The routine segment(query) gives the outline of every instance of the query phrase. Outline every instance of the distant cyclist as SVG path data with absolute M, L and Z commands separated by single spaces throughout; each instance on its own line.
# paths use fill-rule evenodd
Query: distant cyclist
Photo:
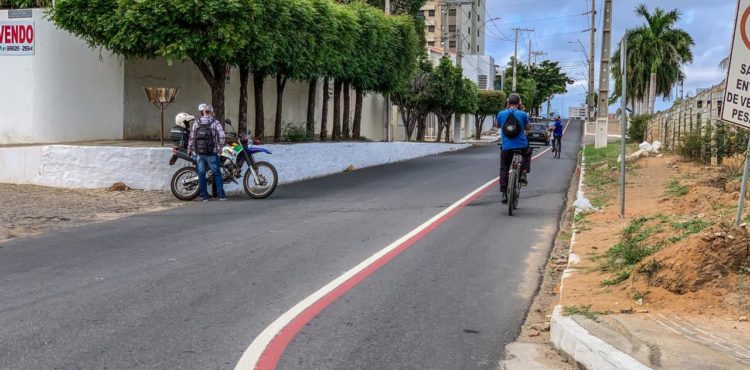
M 508 200 L 507 191 L 509 172 L 510 166 L 513 160 L 514 151 L 520 151 L 523 157 L 522 170 L 520 174 L 519 182 L 523 185 L 528 185 L 527 175 L 530 171 L 532 153 L 526 134 L 530 127 L 530 122 L 527 113 L 521 110 L 522 104 L 520 96 L 516 94 L 511 94 L 507 100 L 507 109 L 498 113 L 497 118 L 499 129 L 502 136 L 502 146 L 501 161 L 499 181 L 503 204 L 507 204 Z
M 564 127 L 561 121 L 561 117 L 557 115 L 553 128 L 553 148 L 556 148 L 555 143 L 559 140 L 562 140 L 563 132 Z

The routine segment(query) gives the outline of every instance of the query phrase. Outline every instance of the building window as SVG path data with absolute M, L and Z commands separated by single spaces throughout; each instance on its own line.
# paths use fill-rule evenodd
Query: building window
M 434 41 L 431 41 L 427 42 L 427 44 L 429 47 L 433 47 L 435 46 L 435 42 Z
M 448 14 L 450 16 L 456 16 L 456 9 L 449 9 Z
M 449 40 L 449 47 L 451 48 L 455 48 L 456 46 L 456 42 L 455 40 L 451 40 L 450 42 Z
M 455 32 L 456 30 L 456 25 L 449 25 L 448 27 L 448 31 L 451 32 Z
M 430 17 L 434 17 L 435 15 L 435 10 L 430 10 L 429 9 L 428 14 Z
M 435 32 L 435 26 L 433 25 L 431 25 L 427 27 L 428 32 L 432 32 L 431 33 Z

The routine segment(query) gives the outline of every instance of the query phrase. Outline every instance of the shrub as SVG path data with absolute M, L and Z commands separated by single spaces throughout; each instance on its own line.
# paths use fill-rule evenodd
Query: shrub
M 306 125 L 303 123 L 287 123 L 284 127 L 283 131 L 283 135 L 284 141 L 291 142 L 305 142 L 312 141 L 312 135 L 309 135 L 306 129 Z
M 652 116 L 648 114 L 644 114 L 642 115 L 638 115 L 631 118 L 628 127 L 628 136 L 630 140 L 637 143 L 642 143 L 645 139 L 646 129 L 648 123 Z

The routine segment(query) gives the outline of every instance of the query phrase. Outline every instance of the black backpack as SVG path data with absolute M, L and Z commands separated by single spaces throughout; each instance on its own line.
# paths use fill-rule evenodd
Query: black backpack
M 503 126 L 503 133 L 504 137 L 512 139 L 518 137 L 522 131 L 521 125 L 517 118 L 515 114 L 515 110 L 511 110 Z
M 214 153 L 215 149 L 212 128 L 211 129 L 212 123 L 205 124 L 199 121 L 197 129 L 196 127 L 195 142 L 196 152 L 199 154 L 210 154 Z

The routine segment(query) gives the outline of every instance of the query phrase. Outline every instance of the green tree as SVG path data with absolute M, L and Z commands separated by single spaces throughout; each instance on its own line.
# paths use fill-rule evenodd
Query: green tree
M 463 78 L 463 72 L 462 68 L 455 66 L 450 59 L 445 57 L 440 60 L 438 65 L 433 71 L 430 78 L 432 92 L 430 102 L 433 112 L 438 116 L 438 130 L 437 141 L 441 140 L 443 130 L 446 133 L 445 142 L 450 142 L 450 132 L 451 120 L 454 114 L 461 113 L 469 113 L 473 114 L 477 108 L 477 86 L 470 80 Z
M 227 65 L 234 62 L 237 50 L 242 49 L 248 41 L 249 29 L 254 14 L 249 1 L 233 0 L 210 0 L 198 2 L 189 0 L 158 1 L 154 0 L 127 1 L 107 0 L 60 0 L 50 11 L 51 20 L 60 27 L 87 41 L 92 46 L 103 47 L 127 59 L 163 57 L 169 62 L 191 60 L 197 67 L 211 89 L 212 101 L 217 117 L 224 120 L 225 75 Z
M 484 121 L 489 116 L 495 115 L 506 107 L 507 95 L 502 91 L 478 91 L 477 100 L 477 108 L 474 113 L 476 134 L 475 139 L 480 140 L 481 138 L 481 132 Z
M 424 122 L 425 116 L 429 113 L 433 90 L 433 86 L 430 81 L 432 69 L 432 65 L 425 55 L 420 61 L 420 66 L 413 74 L 406 83 L 401 86 L 392 96 L 393 103 L 397 105 L 404 122 L 407 141 L 411 141 L 415 128 L 422 122 Z
M 680 19 L 680 12 L 676 9 L 669 11 L 657 7 L 651 14 L 644 3 L 636 8 L 635 13 L 645 19 L 646 23 L 636 28 L 627 30 L 625 36 L 628 43 L 627 65 L 628 69 L 628 95 L 631 100 L 647 101 L 648 105 L 647 112 L 653 115 L 656 96 L 659 95 L 668 98 L 671 94 L 672 89 L 679 81 L 684 79 L 684 74 L 681 68 L 683 64 L 691 63 L 693 58 L 692 51 L 694 44 L 693 38 L 685 31 L 674 26 Z M 616 79 L 615 95 L 619 97 L 621 93 L 621 79 L 620 52 L 619 48 L 613 55 L 612 72 Z

